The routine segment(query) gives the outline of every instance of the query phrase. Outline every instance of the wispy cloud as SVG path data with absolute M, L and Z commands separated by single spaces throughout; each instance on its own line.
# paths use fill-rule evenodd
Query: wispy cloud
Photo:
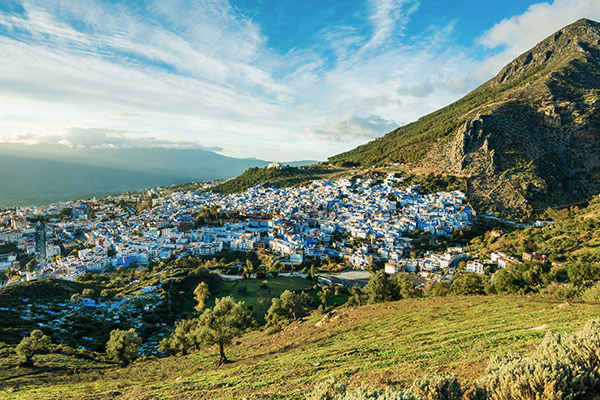
M 321 25 L 307 40 L 279 52 L 273 48 L 260 19 L 252 18 L 226 0 L 213 0 L 198 2 L 153 0 L 137 3 L 96 0 L 16 0 L 22 5 L 0 13 L 0 117 L 0 138 L 46 137 L 74 146 L 132 146 L 136 142 L 145 146 L 208 146 L 221 149 L 229 155 L 279 159 L 312 158 L 321 159 L 364 142 L 449 103 L 497 72 L 505 62 L 555 29 L 582 16 L 599 19 L 596 0 L 563 0 L 531 6 L 525 14 L 502 21 L 483 35 L 479 42 L 493 55 L 483 61 L 453 40 L 457 27 L 453 20 L 418 31 L 408 29 L 421 4 L 416 0 L 366 0 L 354 4 L 351 18 Z
M 276 53 L 269 46 L 260 26 L 225 0 L 191 3 L 182 0 L 145 2 L 136 6 L 95 0 L 28 0 L 22 4 L 24 11 L 0 14 L 0 95 L 3 107 L 0 111 L 0 138 L 28 134 L 56 136 L 77 145 L 74 135 L 64 138 L 65 134 L 72 126 L 91 126 L 111 132 L 109 140 L 103 135 L 97 141 L 110 145 L 124 145 L 114 132 L 144 132 L 153 145 L 188 142 L 223 148 L 230 155 L 279 158 L 286 153 L 273 147 L 273 141 L 286 144 L 287 158 L 297 158 L 299 151 L 311 158 L 323 158 L 395 127 L 390 121 L 407 122 L 448 101 L 444 91 L 455 90 L 437 83 L 451 81 L 457 72 L 453 60 L 460 56 L 445 49 L 453 26 L 443 26 L 403 41 L 403 31 L 418 7 L 415 0 L 366 0 L 365 9 L 368 13 L 358 26 L 332 26 L 322 31 L 312 42 L 283 54 Z M 338 146 L 314 146 L 314 138 L 332 143 L 332 135 L 324 132 L 335 133 Z M 339 136 L 344 120 L 351 132 Z
M 402 34 L 404 25 L 410 20 L 410 15 L 418 9 L 419 2 L 412 0 L 370 0 L 371 13 L 370 18 L 374 26 L 374 32 L 366 47 L 380 46 L 393 36 Z

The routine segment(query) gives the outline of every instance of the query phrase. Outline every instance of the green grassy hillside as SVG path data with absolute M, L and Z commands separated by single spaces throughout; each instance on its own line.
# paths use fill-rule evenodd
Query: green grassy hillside
M 376 387 L 409 385 L 414 378 L 429 373 L 450 371 L 464 381 L 471 381 L 483 374 L 489 356 L 509 351 L 528 352 L 539 343 L 548 329 L 555 331 L 572 331 L 580 328 L 588 320 L 598 315 L 597 304 L 577 303 L 570 304 L 555 300 L 528 296 L 473 296 L 468 297 L 415 299 L 349 309 L 341 309 L 325 322 L 317 312 L 302 322 L 296 322 L 281 332 L 269 335 L 265 332 L 253 331 L 240 338 L 237 344 L 228 349 L 228 356 L 233 362 L 220 367 L 216 367 L 216 349 L 209 349 L 185 356 L 160 359 L 141 360 L 123 369 L 96 361 L 64 355 L 36 355 L 36 367 L 32 369 L 13 367 L 19 363 L 15 356 L 7 355 L 0 359 L 0 399 L 227 399 L 249 398 L 254 399 L 300 398 L 317 383 L 333 374 L 352 386 L 368 385 Z

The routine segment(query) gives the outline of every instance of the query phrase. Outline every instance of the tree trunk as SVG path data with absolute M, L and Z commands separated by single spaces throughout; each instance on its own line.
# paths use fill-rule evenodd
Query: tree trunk
M 218 364 L 219 366 L 224 364 L 229 362 L 225 355 L 224 351 L 224 347 L 222 343 L 219 343 L 219 350 L 220 358 Z
M 25 367 L 33 367 L 33 358 L 30 356 L 25 356 L 25 361 L 20 364 L 20 366 Z

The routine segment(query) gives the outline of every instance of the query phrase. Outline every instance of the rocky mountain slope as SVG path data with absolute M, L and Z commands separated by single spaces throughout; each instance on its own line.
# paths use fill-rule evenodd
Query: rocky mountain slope
M 600 23 L 583 19 L 560 30 L 517 58 L 501 70 L 499 74 L 460 100 L 446 107 L 364 145 L 330 158 L 331 163 L 344 166 L 384 166 L 393 163 L 405 163 L 412 173 L 435 173 L 468 176 L 468 193 L 473 199 L 514 209 L 530 204 L 537 208 L 574 203 L 584 200 L 600 192 Z

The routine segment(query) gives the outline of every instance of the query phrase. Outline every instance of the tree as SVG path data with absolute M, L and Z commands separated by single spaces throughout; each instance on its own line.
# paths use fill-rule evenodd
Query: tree
M 478 274 L 472 273 L 456 273 L 452 281 L 451 288 L 451 292 L 462 295 L 477 294 L 484 294 L 484 278 Z
M 422 297 L 423 293 L 421 289 L 416 288 L 415 282 L 410 279 L 407 275 L 403 274 L 399 274 L 395 276 L 395 282 L 397 289 L 398 294 L 400 298 L 411 298 Z
M 366 297 L 368 304 L 372 304 L 396 300 L 400 299 L 399 298 L 397 287 L 393 279 L 387 274 L 383 272 L 377 272 L 371 276 L 367 284 L 362 290 L 362 292 Z
M 139 347 L 143 341 L 141 339 L 137 334 L 134 328 L 127 330 L 116 329 L 111 331 L 109 340 L 106 345 L 106 354 L 113 360 L 119 362 L 123 365 L 126 365 L 138 358 L 139 354 Z
M 20 365 L 25 366 L 33 366 L 33 356 L 48 350 L 51 344 L 51 340 L 48 336 L 44 335 L 42 331 L 38 329 L 31 332 L 30 336 L 23 338 L 19 344 L 16 348 L 16 353 L 20 356 L 24 357 L 25 361 Z
M 435 282 L 430 284 L 425 287 L 425 292 L 427 296 L 442 297 L 447 296 L 450 291 L 450 284 L 446 282 Z
M 194 332 L 197 327 L 198 322 L 197 319 L 191 319 L 189 320 L 184 320 L 176 322 L 176 328 L 169 338 L 165 338 L 160 344 L 159 351 L 164 351 L 170 353 L 174 353 L 181 352 L 184 356 L 191 347 L 196 347 L 199 345 L 194 340 Z
M 283 325 L 308 315 L 308 296 L 304 293 L 298 294 L 289 290 L 285 290 L 281 295 L 280 298 L 273 298 L 271 306 L 267 312 L 266 319 L 268 325 Z
M 568 264 L 566 268 L 569 279 L 571 283 L 578 286 L 583 285 L 588 282 L 593 280 L 597 276 L 599 272 L 599 268 L 595 265 L 589 262 L 573 262 Z
M 366 297 L 362 292 L 361 288 L 356 284 L 349 290 L 350 296 L 348 299 L 347 304 L 350 306 L 360 306 L 366 304 Z
M 550 277 L 548 273 L 549 267 L 537 262 L 525 262 L 521 264 L 513 264 L 508 266 L 504 269 L 496 273 L 491 285 L 493 289 L 496 293 L 527 293 L 533 291 L 538 291 L 549 283 Z
M 116 294 L 115 290 L 109 289 L 103 289 L 100 294 L 101 297 L 105 299 L 110 299 L 114 298 Z
M 328 285 L 329 286 L 323 286 L 317 294 L 323 305 L 326 306 L 329 299 L 333 294 L 334 290 L 332 286 Z
M 270 266 L 274 269 L 281 270 L 284 266 L 280 261 L 276 261 Z
M 92 298 L 95 294 L 95 290 L 90 288 L 85 288 L 87 289 L 83 289 L 82 293 L 81 293 L 84 298 Z
M 209 288 L 207 284 L 204 282 L 200 282 L 202 283 L 198 284 L 193 293 L 194 293 L 194 297 L 198 304 L 195 307 L 196 310 L 200 312 L 204 309 L 206 300 L 207 300 L 210 294 Z
M 37 261 L 34 257 L 34 259 L 30 260 L 27 265 L 26 267 L 28 272 L 32 273 L 33 271 L 34 273 L 36 266 L 37 268 Z
M 217 299 L 214 307 L 204 310 L 203 314 L 198 318 L 198 323 L 194 335 L 194 340 L 201 345 L 209 346 L 214 345 L 218 345 L 219 349 L 219 359 L 218 366 L 228 362 L 224 350 L 225 346 L 229 345 L 234 337 L 241 335 L 246 328 L 250 326 L 251 320 L 250 313 L 246 308 L 244 302 L 235 302 L 231 296 Z
M 78 293 L 76 293 L 71 296 L 70 301 L 75 303 L 83 301 L 82 300 L 82 295 Z

